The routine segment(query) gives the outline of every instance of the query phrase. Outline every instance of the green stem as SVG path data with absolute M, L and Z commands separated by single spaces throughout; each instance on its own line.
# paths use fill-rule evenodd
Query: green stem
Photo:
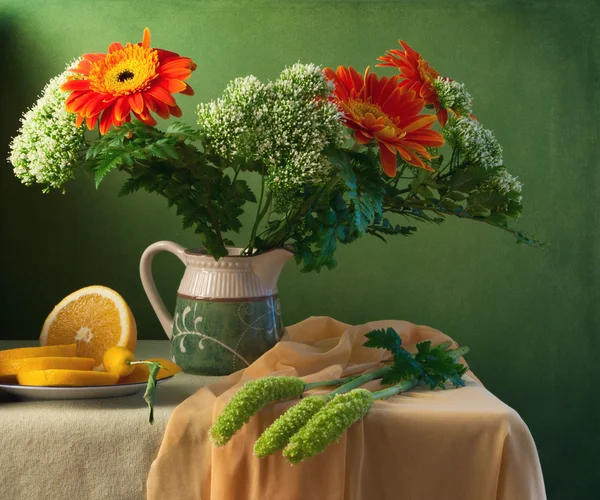
M 443 350 L 448 350 L 448 348 L 452 345 L 452 341 L 447 341 L 442 343 L 435 347 L 438 347 L 442 349 Z
M 259 199 L 257 207 L 257 213 L 255 222 L 252 229 L 250 240 L 249 244 L 247 248 L 248 255 L 252 255 L 253 248 L 256 236 L 256 232 L 261 219 L 262 205 L 264 195 L 265 185 L 266 184 L 265 179 L 264 172 L 262 172 L 261 179 L 262 179 L 260 192 Z
M 344 384 L 359 377 L 359 375 L 356 375 L 337 379 L 307 383 L 304 390 L 307 391 L 315 388 L 331 386 L 336 386 Z
M 470 350 L 468 346 L 464 346 L 448 351 L 448 355 L 449 354 L 456 360 L 458 357 L 466 355 L 469 351 Z
M 278 226 L 272 234 L 265 241 L 265 248 L 273 248 L 285 244 L 285 240 L 288 232 L 288 226 L 292 224 L 298 218 L 304 217 L 313 204 L 323 193 L 332 188 L 339 182 L 340 178 L 336 175 L 324 186 L 307 199 L 288 217 L 280 222 Z
M 418 384 L 418 380 L 414 378 L 410 378 L 412 379 L 405 380 L 396 385 L 378 391 L 372 392 L 373 399 L 386 399 L 400 393 L 405 392 L 413 388 Z
M 382 377 L 391 370 L 392 366 L 388 366 L 383 368 L 364 374 L 346 383 L 337 389 L 328 394 L 326 397 L 329 400 L 335 396 L 339 394 L 343 394 L 361 386 L 362 385 L 367 382 L 378 379 Z

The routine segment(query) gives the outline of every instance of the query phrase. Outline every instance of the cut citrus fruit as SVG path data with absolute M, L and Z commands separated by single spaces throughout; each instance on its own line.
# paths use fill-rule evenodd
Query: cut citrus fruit
M 44 323 L 40 337 L 40 344 L 44 346 L 69 343 L 77 343 L 77 356 L 95 358 L 95 370 L 102 370 L 102 358 L 105 351 L 114 346 L 123 346 L 132 351 L 136 348 L 137 332 L 135 320 L 126 302 L 118 293 L 111 289 L 103 286 L 89 286 L 72 293 L 63 299 L 53 310 Z
M 92 358 L 66 357 L 36 357 L 32 358 L 23 358 L 5 362 L 0 365 L 0 380 L 16 380 L 17 373 L 27 371 L 32 371 L 52 369 L 93 370 L 96 361 Z
M 149 369 L 147 364 L 139 364 L 134 366 L 134 370 L 130 375 L 119 378 L 118 384 L 127 384 L 132 383 L 147 382 L 149 375 Z M 157 380 L 165 378 L 180 372 L 181 368 L 177 365 L 169 360 L 158 358 L 147 359 L 146 361 L 158 362 L 163 368 L 160 369 L 157 375 Z
M 130 375 L 134 370 L 135 365 L 129 363 L 135 361 L 134 353 L 125 347 L 119 346 L 113 346 L 104 353 L 103 360 L 103 364 L 105 371 L 116 374 L 119 377 L 124 377 Z
M 104 372 L 96 371 L 57 369 L 49 369 L 51 370 L 27 371 L 18 373 L 17 377 L 19 384 L 31 386 L 89 386 L 112 385 L 117 384 L 118 376 Z
M 77 346 L 74 342 L 67 345 L 56 345 L 41 347 L 28 347 L 4 350 L 0 350 L 0 370 L 2 370 L 3 363 L 19 359 L 38 357 L 69 357 L 77 355 Z

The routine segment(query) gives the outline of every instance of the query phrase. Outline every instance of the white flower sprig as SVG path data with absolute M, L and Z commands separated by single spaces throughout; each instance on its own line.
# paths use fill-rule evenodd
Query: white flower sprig
M 71 73 L 67 70 L 47 83 L 35 105 L 21 117 L 22 126 L 10 144 L 10 154 L 8 161 L 13 165 L 15 174 L 26 186 L 35 183 L 44 184 L 43 192 L 48 192 L 52 188 L 64 190 L 64 184 L 75 176 L 80 151 L 85 145 L 84 128 L 75 126 L 76 115 L 65 111 L 65 101 L 70 93 L 61 91 L 60 87 Z M 80 61 L 76 60 L 67 66 L 67 68 L 75 67 Z
M 442 130 L 444 137 L 453 149 L 458 149 L 461 155 L 461 159 L 472 165 L 477 165 L 487 170 L 503 165 L 502 150 L 492 131 L 485 128 L 477 121 L 469 117 L 464 117 L 450 116 L 446 125 Z
M 459 82 L 447 78 L 437 77 L 432 84 L 435 89 L 441 107 L 447 109 L 451 110 L 457 114 L 463 116 L 469 116 L 472 112 L 472 97 L 466 89 L 465 85 Z
M 250 161 L 259 162 L 266 168 L 266 187 L 280 203 L 300 194 L 302 187 L 307 183 L 317 184 L 327 179 L 331 168 L 324 151 L 329 146 L 337 147 L 342 145 L 348 134 L 342 123 L 342 116 L 336 106 L 328 100 L 333 90 L 332 83 L 326 79 L 320 67 L 313 64 L 298 64 L 284 70 L 276 81 L 263 84 L 253 76 L 236 79 L 229 84 L 221 98 L 198 106 L 198 124 L 202 136 L 212 151 L 232 161 L 246 162 Z

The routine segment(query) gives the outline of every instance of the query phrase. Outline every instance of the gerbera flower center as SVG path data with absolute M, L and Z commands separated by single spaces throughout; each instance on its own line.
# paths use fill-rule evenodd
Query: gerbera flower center
M 432 83 L 440 74 L 434 69 L 430 67 L 428 63 L 424 59 L 420 58 L 418 62 L 417 69 L 420 77 L 423 82 Z
M 128 70 L 124 70 L 126 71 L 121 72 L 118 77 L 119 82 L 124 82 L 133 78 L 134 77 L 134 73 Z
M 140 45 L 129 45 L 124 48 L 107 54 L 105 58 L 95 63 L 89 73 L 90 89 L 96 92 L 111 94 L 115 96 L 126 95 L 142 91 L 148 88 L 153 80 L 159 76 L 157 71 L 159 63 L 158 52 L 154 49 L 144 47 Z
M 353 115 L 358 118 L 364 118 L 368 114 L 373 115 L 376 119 L 383 118 L 384 122 L 386 126 L 394 127 L 394 123 L 386 113 L 376 104 L 364 101 L 352 99 L 348 101 L 347 105 L 350 109 Z

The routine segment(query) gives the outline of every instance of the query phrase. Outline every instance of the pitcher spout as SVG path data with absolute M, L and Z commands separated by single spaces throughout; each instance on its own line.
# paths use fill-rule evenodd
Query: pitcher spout
M 252 271 L 264 287 L 271 289 L 277 288 L 277 281 L 285 263 L 293 257 L 293 252 L 284 248 L 276 248 L 263 253 L 251 257 L 251 267 Z

